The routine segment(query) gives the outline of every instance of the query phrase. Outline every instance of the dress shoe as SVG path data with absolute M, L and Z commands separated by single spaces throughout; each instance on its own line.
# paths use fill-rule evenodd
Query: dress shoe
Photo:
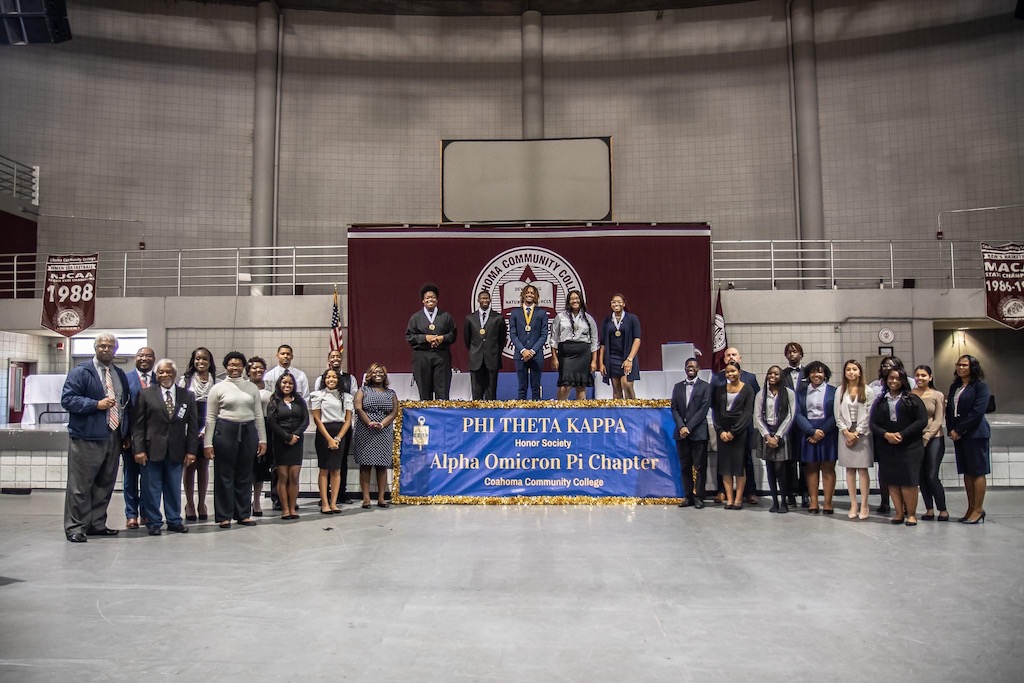
M 183 524 L 170 524 L 166 525 L 169 532 L 182 533 L 189 533 L 189 528 Z
M 809 498 L 806 496 L 802 496 L 801 499 L 801 508 L 806 509 L 810 508 Z
M 104 528 L 95 530 L 90 530 L 86 532 L 86 535 L 91 536 L 117 536 L 119 532 L 117 529 Z
M 138 529 L 140 525 L 139 524 L 139 520 L 135 518 L 128 518 L 126 521 L 126 529 Z
M 257 517 L 263 517 L 263 511 L 261 510 L 255 510 L 252 512 L 252 516 Z
M 912 521 L 908 519 L 909 520 L 905 521 L 905 525 L 909 527 L 914 526 L 916 526 L 918 522 L 916 520 Z
M 699 498 L 695 498 L 693 501 L 693 506 L 697 509 L 702 509 L 706 506 L 703 500 Z
M 390 503 L 386 502 L 378 502 L 376 507 L 383 508 L 388 508 L 391 506 Z
M 777 513 L 779 509 L 778 505 L 775 501 L 773 503 L 769 509 L 769 513 Z
M 683 508 L 690 507 L 694 505 L 693 502 L 692 503 L 690 499 L 684 499 L 678 506 L 679 508 Z
M 190 515 L 186 514 L 185 517 L 186 521 L 193 522 L 199 521 L 198 520 L 198 516 L 193 514 L 194 515 Z
M 828 515 L 833 515 L 834 513 L 834 508 L 823 508 L 821 513 Z
M 887 514 L 890 512 L 890 508 L 888 504 L 882 503 L 876 509 L 877 514 Z
M 893 518 L 889 520 L 892 525 L 899 525 L 904 523 L 904 518 Z
M 153 536 L 160 536 L 162 532 L 160 527 L 151 527 L 149 528 L 148 529 L 148 535 Z
M 784 514 L 789 512 L 789 507 L 786 503 L 782 503 L 779 507 L 778 513 L 780 514 Z
M 231 527 L 231 522 L 226 520 L 219 523 L 219 528 L 224 529 L 230 529 Z
M 940 512 L 936 520 L 940 522 L 948 522 L 950 519 L 948 512 Z
M 759 498 L 755 495 L 751 494 L 746 496 L 744 500 L 747 504 L 754 505 L 759 505 Z
M 926 513 L 919 518 L 923 521 L 932 521 L 936 518 L 934 513 Z
M 84 543 L 88 540 L 85 534 L 81 532 L 76 532 L 74 533 L 66 534 L 67 540 L 73 543 Z
M 790 506 L 795 506 L 796 502 L 795 495 L 788 495 L 785 500 L 786 504 Z
M 971 525 L 984 524 L 986 517 L 986 512 L 982 511 L 981 515 L 976 519 L 972 521 L 969 517 L 965 518 L 961 523 Z
M 362 509 L 371 509 L 371 504 L 369 503 L 364 503 L 361 505 Z
M 816 507 L 812 508 L 808 507 L 808 513 L 813 515 L 814 514 L 818 514 L 821 512 L 820 508 Z
M 257 522 L 250 518 L 249 518 L 238 521 L 239 524 L 245 526 L 256 526 Z

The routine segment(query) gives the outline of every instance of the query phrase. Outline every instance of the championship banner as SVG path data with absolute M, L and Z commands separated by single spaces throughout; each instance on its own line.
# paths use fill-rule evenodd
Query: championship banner
M 349 362 L 353 372 L 360 373 L 372 362 L 380 362 L 393 372 L 410 372 L 412 352 L 404 336 L 410 316 L 421 309 L 420 286 L 428 281 L 439 286 L 439 308 L 453 315 L 460 336 L 451 347 L 454 369 L 468 370 L 468 356 L 462 333 L 464 317 L 475 310 L 478 292 L 488 291 L 494 308 L 506 317 L 520 305 L 520 293 L 527 283 L 536 287 L 540 295 L 539 307 L 551 319 L 564 309 L 568 291 L 579 290 L 598 325 L 610 314 L 611 295 L 623 293 L 629 311 L 638 316 L 642 327 L 642 344 L 638 355 L 641 378 L 644 370 L 661 370 L 661 344 L 688 340 L 709 355 L 711 348 L 710 230 L 707 224 L 622 224 L 593 226 L 576 224 L 555 226 L 494 225 L 444 226 L 352 226 L 348 233 Z M 512 370 L 512 345 L 506 345 L 504 371 Z M 550 358 L 550 346 L 543 354 Z
M 46 266 L 41 326 L 69 338 L 93 326 L 95 317 L 95 306 L 98 254 L 86 255 L 49 255 Z
M 1012 243 L 997 246 L 981 243 L 985 279 L 986 305 L 987 317 L 1013 329 L 1024 329 L 1024 245 Z
M 560 504 L 676 503 L 682 496 L 679 464 L 673 438 L 674 424 L 667 401 L 644 401 L 652 407 L 618 407 L 592 401 L 580 401 L 584 407 L 551 407 L 550 403 L 535 402 L 539 407 L 469 407 L 434 407 L 425 401 L 404 403 L 396 425 L 396 456 L 393 495 L 399 503 L 507 504 Z

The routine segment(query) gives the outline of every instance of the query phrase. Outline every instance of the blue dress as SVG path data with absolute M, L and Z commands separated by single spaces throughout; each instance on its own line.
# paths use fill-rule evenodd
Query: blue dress
M 813 419 L 807 418 L 807 390 L 801 391 L 797 396 L 797 410 L 795 420 L 795 428 L 790 430 L 793 436 L 800 439 L 800 461 L 807 463 L 835 462 L 838 458 L 838 430 L 834 415 L 835 387 L 825 384 L 824 417 Z M 807 438 L 813 435 L 818 428 L 825 432 L 825 437 L 815 444 L 808 442 Z
M 641 332 L 639 319 L 627 310 L 619 328 L 620 336 L 616 336 L 616 328 L 611 315 L 607 316 L 602 323 L 600 330 L 600 344 L 604 346 L 604 354 L 603 361 L 608 377 L 620 377 L 625 374 L 622 368 L 622 364 L 631 348 L 634 340 L 641 338 Z M 634 359 L 631 372 L 627 377 L 630 381 L 636 381 L 640 378 L 639 363 Z

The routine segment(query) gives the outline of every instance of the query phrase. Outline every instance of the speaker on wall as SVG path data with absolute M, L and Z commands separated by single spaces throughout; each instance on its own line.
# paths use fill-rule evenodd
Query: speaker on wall
M 65 0 L 0 0 L 0 45 L 54 44 L 68 41 L 72 38 Z

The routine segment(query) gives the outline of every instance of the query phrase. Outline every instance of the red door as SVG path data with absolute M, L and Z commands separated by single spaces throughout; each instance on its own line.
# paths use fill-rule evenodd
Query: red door
M 20 424 L 24 408 L 24 401 L 25 378 L 31 374 L 31 368 L 32 364 L 27 362 L 11 361 L 9 365 L 8 394 L 8 424 Z

